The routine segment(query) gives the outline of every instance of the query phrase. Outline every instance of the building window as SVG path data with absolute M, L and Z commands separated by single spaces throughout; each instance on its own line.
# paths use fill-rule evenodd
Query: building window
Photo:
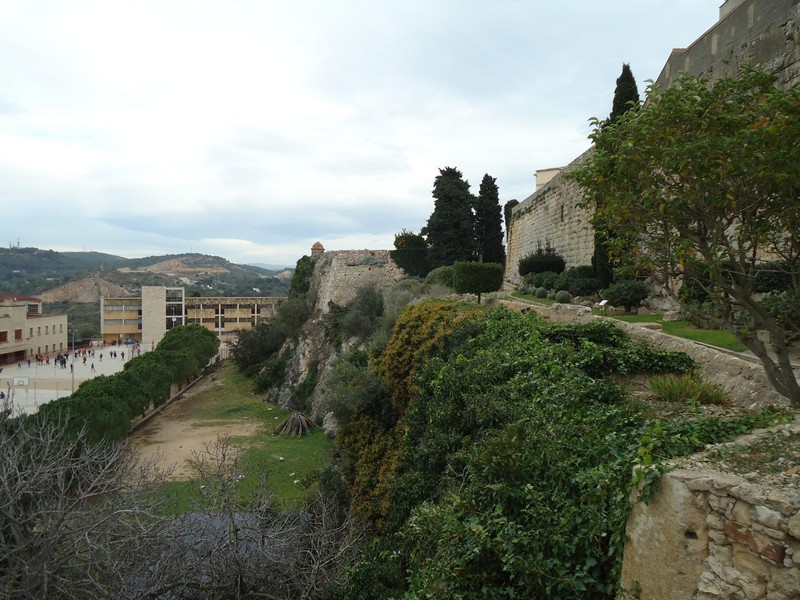
M 63 333 L 63 324 L 59 324 L 59 333 Z
M 15 330 L 15 340 L 19 340 L 18 341 L 23 339 L 23 331 L 22 329 L 19 329 Z
M 49 335 L 50 331 L 49 333 L 49 326 L 45 326 L 45 335 Z
M 0 331 L 0 342 L 7 342 L 8 340 L 8 332 L 6 331 Z
M 37 327 L 37 336 L 41 336 L 41 327 L 39 327 L 41 326 Z
M 33 337 L 33 328 L 31 327 L 29 331 L 29 337 Z

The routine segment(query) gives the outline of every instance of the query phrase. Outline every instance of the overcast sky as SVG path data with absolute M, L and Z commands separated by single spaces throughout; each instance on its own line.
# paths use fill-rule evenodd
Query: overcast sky
M 95 250 L 131 258 L 185 252 L 215 254 L 237 263 L 294 264 L 318 239 L 328 249 L 392 248 L 394 234 L 405 228 L 418 232 L 433 210 L 432 185 L 440 167 L 457 167 L 476 191 L 485 172 L 497 178 L 502 203 L 532 194 L 536 169 L 565 165 L 588 147 L 589 117 L 607 117 L 623 61 L 630 64 L 643 97 L 647 79 L 656 79 L 673 47 L 686 47 L 715 23 L 722 0 L 362 0 L 87 1 L 77 0 L 0 0 L 0 184 L 2 243 L 58 250 Z

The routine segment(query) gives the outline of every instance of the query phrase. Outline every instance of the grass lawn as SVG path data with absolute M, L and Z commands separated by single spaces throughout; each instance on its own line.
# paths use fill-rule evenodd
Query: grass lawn
M 663 332 L 674 336 L 699 342 L 725 349 L 738 352 L 746 351 L 746 347 L 729 332 L 724 330 L 697 329 L 690 321 L 679 321 L 663 322 L 661 314 L 647 314 L 645 315 L 608 315 L 609 317 L 632 323 L 656 322 L 661 324 Z M 512 297 L 530 301 L 545 305 L 552 305 L 556 300 L 538 298 L 533 295 L 528 294 L 512 293 Z M 600 314 L 600 309 L 593 309 L 594 314 Z
M 662 321 L 661 314 L 651 314 L 647 315 L 613 315 L 612 318 L 632 323 L 651 322 L 661 323 L 663 333 L 699 342 L 725 349 L 738 352 L 742 352 L 746 350 L 745 346 L 735 338 L 733 334 L 725 330 L 703 329 L 698 328 L 688 321 Z
M 263 425 L 255 434 L 230 437 L 230 443 L 240 450 L 239 459 L 243 478 L 240 484 L 240 492 L 245 495 L 256 487 L 262 478 L 266 478 L 267 485 L 280 504 L 295 505 L 301 502 L 306 491 L 303 482 L 328 463 L 330 442 L 321 429 L 302 437 L 287 437 L 271 433 L 289 413 L 266 402 L 252 392 L 252 381 L 239 373 L 231 363 L 226 363 L 218 372 L 222 386 L 213 386 L 194 395 L 188 409 L 199 426 L 212 426 L 229 421 L 254 420 Z M 179 514 L 191 509 L 195 502 L 201 501 L 199 481 L 165 483 L 161 491 L 169 498 L 164 511 L 173 514 Z

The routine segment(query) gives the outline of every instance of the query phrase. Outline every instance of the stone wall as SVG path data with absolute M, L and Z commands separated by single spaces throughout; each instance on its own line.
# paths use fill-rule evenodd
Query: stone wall
M 658 489 L 647 504 L 636 500 L 628 521 L 622 580 L 628 598 L 642 600 L 714 600 L 747 599 L 787 600 L 800 598 L 800 468 L 789 460 L 777 465 L 778 475 L 763 477 L 756 473 L 740 475 L 720 470 L 708 452 L 681 460 L 676 469 L 662 476 Z M 752 448 L 755 443 L 768 437 L 768 443 L 787 443 L 792 449 L 800 436 L 800 417 L 794 423 L 758 432 L 735 440 L 736 447 Z M 773 466 L 766 462 L 761 468 Z
M 568 267 L 590 264 L 594 246 L 593 233 L 588 221 L 591 213 L 578 205 L 583 201 L 578 184 L 564 179 L 564 173 L 571 171 L 588 156 L 588 151 L 575 160 L 545 185 L 513 208 L 508 242 L 505 280 L 518 285 L 521 281 L 518 270 L 518 264 L 520 259 L 542 247 L 549 245 L 564 257 Z
M 687 49 L 674 49 L 657 81 L 662 87 L 671 85 L 680 72 L 704 75 L 711 78 L 735 76 L 741 63 L 749 59 L 778 71 L 779 85 L 791 86 L 800 83 L 800 2 L 796 0 L 745 0 L 742 4 L 732 10 Z M 564 257 L 568 266 L 590 265 L 594 247 L 592 228 L 589 222 L 591 211 L 578 206 L 583 200 L 577 184 L 565 182 L 561 173 L 513 209 L 508 242 L 505 280 L 516 285 L 521 281 L 518 271 L 518 260 L 548 243 Z M 590 149 L 567 166 L 567 171 L 575 168 L 589 154 Z
M 728 13 L 713 27 L 686 49 L 674 49 L 657 80 L 660 87 L 669 87 L 681 72 L 715 78 L 736 76 L 740 64 L 748 59 L 778 73 L 778 84 L 789 87 L 800 83 L 800 3 L 796 0 L 748 0 Z
M 317 260 L 312 281 L 312 289 L 317 290 L 318 296 L 316 308 L 325 314 L 329 311 L 331 303 L 343 307 L 354 298 L 358 289 L 365 285 L 375 285 L 380 288 L 388 287 L 396 281 L 406 276 L 404 272 L 391 258 L 388 250 L 347 250 L 326 252 Z

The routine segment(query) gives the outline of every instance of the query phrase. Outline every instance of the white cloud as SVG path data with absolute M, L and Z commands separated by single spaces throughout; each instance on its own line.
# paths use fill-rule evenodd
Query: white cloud
M 630 62 L 642 94 L 647 78 L 656 78 L 672 47 L 686 46 L 715 22 L 718 1 L 676 0 L 666 9 L 660 4 L 628 0 L 611 3 L 570 0 L 553 4 L 505 0 L 489 3 L 472 0 L 433 2 L 280 1 L 98 0 L 70 2 L 33 0 L 0 5 L 0 197 L 4 198 L 5 235 L 26 245 L 67 249 L 89 248 L 127 256 L 195 251 L 222 255 L 236 262 L 294 263 L 318 239 L 329 249 L 389 247 L 397 230 L 422 228 L 432 209 L 431 187 L 440 167 L 457 166 L 476 190 L 485 172 L 497 178 L 502 202 L 531 194 L 535 169 L 566 164 L 588 147 L 588 117 L 607 115 L 622 62 Z M 30 215 L 46 215 L 44 225 Z

